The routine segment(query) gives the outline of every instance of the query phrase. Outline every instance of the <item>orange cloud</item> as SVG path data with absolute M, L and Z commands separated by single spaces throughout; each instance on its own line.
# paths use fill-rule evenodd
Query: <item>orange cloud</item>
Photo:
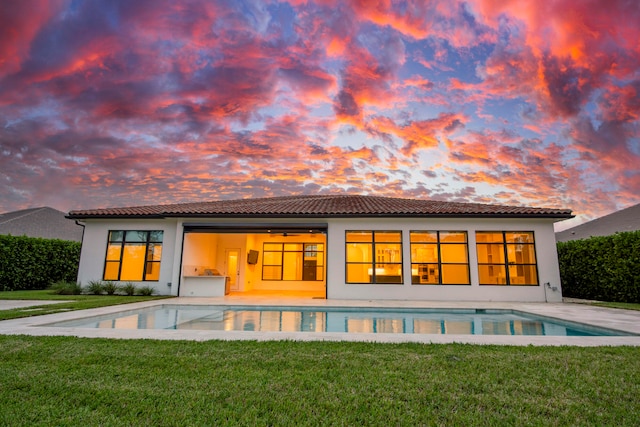
M 457 129 L 464 127 L 467 118 L 462 115 L 450 113 L 448 114 L 440 114 L 437 118 L 428 120 L 413 121 L 403 125 L 399 125 L 389 118 L 383 117 L 375 117 L 367 122 L 367 128 L 369 132 L 375 135 L 393 135 L 401 139 L 405 143 L 401 149 L 402 154 L 406 156 L 412 156 L 418 149 L 433 148 L 437 148 L 440 142 L 438 136 L 451 134 Z

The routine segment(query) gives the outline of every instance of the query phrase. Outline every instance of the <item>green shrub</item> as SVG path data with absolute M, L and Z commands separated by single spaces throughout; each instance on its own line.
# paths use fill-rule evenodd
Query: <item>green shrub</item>
M 104 282 L 102 287 L 105 293 L 106 291 L 107 295 L 113 295 L 120 290 L 120 286 L 115 282 L 111 281 L 107 281 L 105 282 Z
M 127 282 L 127 283 L 121 286 L 120 290 L 126 295 L 131 296 L 135 295 L 137 289 L 136 288 L 134 284 L 130 282 Z
M 80 295 L 82 292 L 82 288 L 80 284 L 75 282 L 69 282 L 61 280 L 51 285 L 51 288 L 54 294 L 63 295 Z
M 140 295 L 145 296 L 150 296 L 154 294 L 155 293 L 155 289 L 153 287 L 147 286 L 143 286 L 137 289 Z
M 558 243 L 558 254 L 563 292 L 563 296 L 614 302 L 640 303 L 640 231 L 631 232 L 617 233 L 613 235 Z
M 89 294 L 96 295 L 100 295 L 103 293 L 104 289 L 104 283 L 101 281 L 89 281 L 86 288 L 86 292 Z
M 0 291 L 46 289 L 58 281 L 72 282 L 76 280 L 79 262 L 81 244 L 77 242 L 67 241 L 56 239 L 45 239 L 22 236 L 0 235 Z

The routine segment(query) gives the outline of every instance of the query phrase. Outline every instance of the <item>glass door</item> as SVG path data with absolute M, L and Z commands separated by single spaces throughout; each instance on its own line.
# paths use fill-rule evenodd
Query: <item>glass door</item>
M 231 291 L 239 291 L 239 278 L 240 272 L 239 265 L 240 249 L 225 249 L 225 276 L 229 277 L 229 286 Z

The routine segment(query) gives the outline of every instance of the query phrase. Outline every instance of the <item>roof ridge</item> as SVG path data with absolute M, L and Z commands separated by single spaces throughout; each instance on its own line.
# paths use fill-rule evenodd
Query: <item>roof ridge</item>
M 30 208 L 23 210 L 25 211 L 29 211 L 21 215 L 10 218 L 4 221 L 0 221 L 0 224 L 6 224 L 18 219 L 20 219 L 33 214 L 47 208 L 48 207 L 41 207 L 37 208 Z M 0 216 L 1 220 L 2 216 Z M 6 215 L 6 212 L 5 214 L 2 215 Z

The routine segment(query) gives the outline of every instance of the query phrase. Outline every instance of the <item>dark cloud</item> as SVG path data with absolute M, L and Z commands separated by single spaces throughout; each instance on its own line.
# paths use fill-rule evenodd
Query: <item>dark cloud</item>
M 581 110 L 594 88 L 590 80 L 590 75 L 588 71 L 577 66 L 569 58 L 561 59 L 547 54 L 543 57 L 542 64 L 544 68 L 543 72 L 549 95 L 550 100 L 555 112 L 564 117 L 574 116 Z
M 322 147 L 314 144 L 310 144 L 310 148 L 311 148 L 310 154 L 316 156 L 327 156 L 329 153 L 329 151 Z
M 334 106 L 334 110 L 338 116 L 349 117 L 358 117 L 361 111 L 359 106 L 354 97 L 351 93 L 343 89 L 338 94 Z

